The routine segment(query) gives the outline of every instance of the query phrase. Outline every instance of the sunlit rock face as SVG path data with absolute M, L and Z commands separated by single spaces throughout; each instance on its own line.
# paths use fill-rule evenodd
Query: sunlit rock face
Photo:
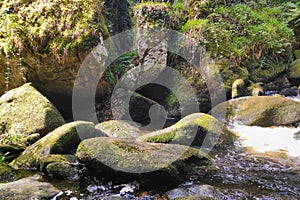
M 211 112 L 215 114 L 213 115 L 220 120 L 225 122 L 233 122 L 240 125 L 261 126 L 266 127 L 270 126 L 291 125 L 298 124 L 300 121 L 300 106 L 299 102 L 292 100 L 286 98 L 281 96 L 254 96 L 250 97 L 244 97 L 236 99 L 231 100 L 220 104 L 213 108 Z M 226 109 L 226 118 L 223 114 Z

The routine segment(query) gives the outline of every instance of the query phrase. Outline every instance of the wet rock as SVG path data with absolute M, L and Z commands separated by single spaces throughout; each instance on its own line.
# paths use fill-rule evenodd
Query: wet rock
M 232 139 L 233 135 L 224 125 L 224 124 L 215 118 L 209 115 L 202 113 L 195 113 L 185 117 L 181 120 L 172 126 L 158 131 L 147 134 L 138 138 L 139 140 L 147 142 L 166 143 L 170 142 L 175 143 L 184 144 L 189 146 L 190 144 L 200 146 L 212 147 L 214 144 L 219 145 L 232 143 Z
M 214 169 L 214 165 L 208 156 L 207 156 L 199 149 L 173 144 L 160 144 L 140 142 L 129 139 L 125 139 L 101 137 L 82 141 L 77 149 L 76 156 L 80 162 L 85 164 L 88 170 L 92 171 L 93 174 L 97 173 L 102 176 L 107 175 L 116 178 L 120 181 L 127 178 L 135 178 L 147 182 L 155 181 L 166 182 L 167 185 L 177 183 L 196 173 L 200 176 Z
M 149 108 L 157 103 L 151 99 L 137 93 L 135 93 L 131 96 L 129 104 L 129 109 L 130 117 L 131 117 L 133 121 L 142 123 L 146 121 L 149 121 Z M 125 118 L 127 120 L 131 120 L 126 118 Z
M 82 176 L 85 171 L 85 170 L 84 166 L 81 165 L 77 163 L 78 164 L 66 162 L 55 162 L 53 163 L 49 163 L 51 164 L 47 165 L 46 169 L 48 173 L 49 174 L 53 177 L 61 179 L 78 180 Z
M 215 199 L 212 197 L 216 197 L 216 190 L 213 186 L 207 185 L 193 185 L 195 186 L 178 188 L 168 191 L 167 193 L 168 199 L 172 200 L 175 199 Z
M 228 101 L 220 104 L 213 108 L 211 112 L 215 114 L 214 116 L 220 120 L 224 122 L 233 122 L 242 125 L 253 125 L 266 127 L 269 126 L 292 125 L 300 122 L 300 103 L 280 96 L 254 96 L 252 97 L 244 97 Z
M 181 187 L 171 190 L 166 193 L 168 199 L 173 200 L 197 200 L 201 199 L 205 200 L 224 199 L 247 199 L 251 196 L 245 192 L 246 191 L 235 189 L 225 189 L 223 190 L 219 188 L 209 185 L 195 185 L 197 184 L 190 186 Z
M 290 64 L 288 71 L 288 77 L 292 83 L 296 84 L 294 85 L 299 85 L 300 83 L 300 59 L 298 59 L 294 61 Z
M 300 140 L 300 131 L 296 132 L 294 135 L 294 137 L 296 140 Z
M 290 88 L 286 88 L 282 90 L 281 89 L 280 95 L 287 96 L 285 97 L 289 96 L 291 97 L 292 96 L 297 96 L 298 94 L 298 88 L 295 86 Z
M 76 121 L 78 122 L 72 122 L 64 125 L 56 129 L 48 134 L 44 137 L 33 144 L 26 148 L 24 152 L 9 165 L 16 169 L 31 169 L 36 170 L 46 166 L 43 164 L 45 163 L 44 159 L 48 159 L 50 154 L 68 154 L 74 152 L 81 140 L 88 138 L 95 137 L 97 136 L 93 122 Z M 58 162 L 56 158 L 50 162 Z M 66 161 L 63 158 L 62 161 Z
M 115 119 L 119 119 L 123 120 L 134 121 L 142 123 L 142 122 L 149 121 L 149 111 L 150 107 L 156 103 L 156 102 L 135 92 L 131 92 L 123 88 L 118 88 L 115 92 L 114 99 L 113 97 L 111 101 L 112 107 L 112 112 Z
M 51 184 L 46 182 L 42 182 L 38 180 L 42 178 L 38 175 L 18 180 L 13 182 L 7 183 L 1 183 L 0 186 L 0 199 L 9 199 L 13 200 L 28 199 L 50 199 L 60 192 L 60 190 L 56 188 Z
M 112 120 L 104 122 L 96 125 L 95 128 L 103 133 L 109 137 L 126 138 L 136 138 L 140 135 L 140 131 L 137 124 L 133 122 L 121 120 Z
M 234 81 L 232 85 L 232 99 L 243 96 L 245 93 L 245 83 L 243 79 L 238 79 Z
M 0 97 L 0 129 L 1 139 L 2 143 L 7 144 L 15 142 L 21 145 L 27 145 L 27 140 L 30 140 L 31 136 L 30 135 L 38 133 L 43 136 L 49 132 L 60 126 L 64 124 L 65 122 L 61 115 L 57 110 L 51 103 L 51 102 L 42 95 L 30 84 L 26 84 L 18 88 L 12 90 Z

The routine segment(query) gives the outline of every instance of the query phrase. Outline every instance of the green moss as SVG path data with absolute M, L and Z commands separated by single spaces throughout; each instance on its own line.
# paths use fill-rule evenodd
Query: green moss
M 300 59 L 300 50 L 296 50 L 295 49 L 294 54 L 296 58 L 296 59 Z
M 14 52 L 18 52 L 19 49 L 26 51 L 30 50 L 36 53 L 51 53 L 59 57 L 68 54 L 75 54 L 82 51 L 89 50 L 100 42 L 100 36 L 105 38 L 108 37 L 108 33 L 102 13 L 103 9 L 103 2 L 94 0 L 82 1 L 67 1 L 59 2 L 54 0 L 40 1 L 30 1 L 20 2 L 16 0 L 14 1 L 8 1 L 4 0 L 0 12 L 0 22 L 1 26 L 0 35 L 0 48 L 7 54 Z
M 172 126 L 159 131 L 153 132 L 142 136 L 138 138 L 141 141 L 159 143 L 168 143 L 172 141 L 176 141 L 176 142 L 180 143 L 180 141 L 186 141 L 187 139 L 192 142 L 193 145 L 197 145 L 201 146 L 204 138 L 208 132 L 212 134 L 211 138 L 207 138 L 207 141 L 210 140 L 210 142 L 215 143 L 215 142 L 221 145 L 221 143 L 225 142 L 224 137 L 230 138 L 224 134 L 233 135 L 229 131 L 225 132 L 225 128 L 226 129 L 222 123 L 213 117 L 209 115 L 201 113 L 196 113 L 187 116 Z M 226 139 L 226 143 L 231 141 Z
M 140 3 L 134 6 L 133 9 L 136 11 L 145 7 L 162 7 L 166 8 L 171 6 L 171 4 L 162 2 L 156 2 L 149 1 L 141 3 Z
M 187 21 L 188 17 L 187 13 L 187 9 L 184 3 L 182 2 L 178 2 L 174 4 L 159 2 L 153 2 L 149 1 L 147 2 L 141 3 L 134 6 L 135 15 L 137 23 L 137 26 L 141 26 L 142 23 L 147 23 L 148 28 L 161 28 L 165 27 L 170 28 L 177 30 L 180 29 L 183 24 Z
M 300 59 L 298 59 L 296 60 L 290 64 L 289 70 L 288 75 L 289 73 L 289 78 L 299 78 L 300 76 Z
M 208 19 L 198 19 L 196 20 L 188 20 L 185 25 L 180 29 L 184 32 L 190 31 L 188 30 L 192 29 L 196 29 L 201 31 L 202 30 L 206 28 L 207 28 L 207 23 L 208 25 L 209 21 Z
M 122 171 L 132 173 L 136 173 L 142 171 L 151 171 L 162 170 L 166 173 L 169 173 L 174 176 L 181 171 L 177 168 L 182 168 L 182 166 L 188 166 L 189 159 L 195 158 L 196 162 L 201 162 L 202 166 L 208 170 L 215 167 L 214 166 L 210 158 L 198 149 L 188 147 L 180 145 L 168 144 L 156 144 L 140 142 L 134 140 L 114 138 L 101 137 L 97 138 L 94 138 L 82 141 L 77 150 L 76 155 L 79 160 L 87 165 L 87 167 L 94 169 L 103 173 L 108 170 L 112 173 L 112 167 L 115 172 Z
M 233 121 L 239 124 L 246 125 L 261 126 L 265 127 L 270 126 L 291 125 L 299 121 L 300 103 L 292 100 L 287 99 L 283 97 L 265 96 L 254 96 L 252 97 L 245 97 L 231 100 L 220 104 L 215 107 L 212 112 L 216 115 L 217 118 L 222 121 L 233 122 Z M 226 119 L 221 118 L 224 108 L 227 110 Z M 218 112 L 220 112 L 221 116 L 218 116 Z
M 78 121 L 76 122 L 68 123 L 56 129 L 45 136 L 32 145 L 26 148 L 24 152 L 17 158 L 11 163 L 11 166 L 16 169 L 37 169 L 41 166 L 44 166 L 44 163 L 48 163 L 47 159 L 54 158 L 58 163 L 57 156 L 53 156 L 50 154 L 66 154 L 70 153 L 77 148 L 77 146 L 80 142 L 80 140 L 86 138 L 95 137 L 95 130 L 93 122 L 86 122 Z
M 250 72 L 251 76 L 250 79 L 255 82 L 264 82 L 271 81 L 286 69 L 286 65 L 292 58 L 291 53 L 295 39 L 293 32 L 288 26 L 287 19 L 284 15 L 284 7 L 268 7 L 257 4 L 250 5 L 236 4 L 229 6 L 217 6 L 214 12 L 202 19 L 193 19 L 188 21 L 181 29 L 185 34 L 194 39 L 201 45 L 205 46 L 213 58 L 227 60 L 224 66 L 220 67 L 220 72 L 226 82 L 225 85 L 228 90 L 235 79 L 240 78 L 247 80 Z M 231 73 L 236 69 L 240 69 L 238 73 Z
M 95 128 L 103 133 L 109 137 L 128 138 L 135 138 L 139 136 L 141 134 L 137 124 L 134 123 L 129 121 L 117 120 L 112 120 L 108 121 L 97 124 Z

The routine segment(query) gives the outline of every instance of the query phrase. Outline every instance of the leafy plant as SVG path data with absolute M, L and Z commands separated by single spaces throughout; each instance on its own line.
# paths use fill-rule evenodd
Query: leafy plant
M 105 76 L 104 76 L 108 82 L 112 85 L 115 85 L 119 79 L 126 71 L 130 69 L 130 65 L 133 64 L 134 61 L 138 59 L 138 55 L 136 51 L 132 51 L 124 54 L 121 56 L 109 66 L 106 72 L 105 71 Z

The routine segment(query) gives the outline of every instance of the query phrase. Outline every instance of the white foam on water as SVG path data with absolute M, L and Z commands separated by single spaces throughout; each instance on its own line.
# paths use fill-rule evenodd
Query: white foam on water
M 240 138 L 240 143 L 242 147 L 250 147 L 255 148 L 255 150 L 261 153 L 272 151 L 285 151 L 288 155 L 293 156 L 300 156 L 300 140 L 296 140 L 293 135 L 300 130 L 300 128 L 278 127 L 270 127 L 264 128 L 266 127 L 251 126 L 239 125 L 235 125 L 229 129 L 233 130 Z
M 300 102 L 300 96 L 298 95 L 299 96 L 295 96 L 285 97 L 287 98 L 295 101 Z

